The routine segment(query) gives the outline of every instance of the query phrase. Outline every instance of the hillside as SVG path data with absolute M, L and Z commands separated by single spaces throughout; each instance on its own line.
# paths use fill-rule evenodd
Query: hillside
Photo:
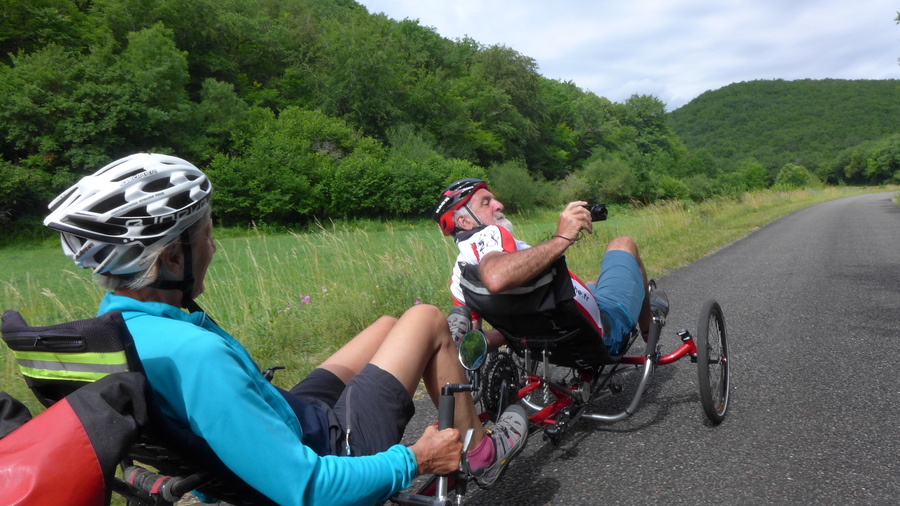
M 822 173 L 844 151 L 866 141 L 875 141 L 900 131 L 900 80 L 765 80 L 737 83 L 712 91 L 705 92 L 684 106 L 668 114 L 669 123 L 690 150 L 707 149 L 727 171 L 745 160 L 753 157 L 772 173 L 787 163 L 795 163 Z
M 469 38 L 450 40 L 413 20 L 398 21 L 370 12 L 352 0 L 38 0 L 5 0 L 0 18 L 0 227 L 43 215 L 50 200 L 69 185 L 112 160 L 134 152 L 149 151 L 176 154 L 204 169 L 216 183 L 216 208 L 229 224 L 302 224 L 333 217 L 428 216 L 441 189 L 461 176 L 486 178 L 511 210 L 560 203 L 556 183 L 569 180 L 566 198 L 616 202 L 645 201 L 686 194 L 687 187 L 665 176 L 688 154 L 666 121 L 664 104 L 653 96 L 636 96 L 617 104 L 573 84 L 541 77 L 535 59 L 503 45 L 486 45 Z M 585 167 L 617 174 L 616 185 L 600 189 L 594 174 L 569 177 Z M 691 176 L 691 165 L 678 175 Z

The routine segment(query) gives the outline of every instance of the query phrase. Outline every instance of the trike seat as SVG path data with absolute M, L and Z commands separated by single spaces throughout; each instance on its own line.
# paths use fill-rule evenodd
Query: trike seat
M 48 407 L 81 387 L 112 374 L 135 372 L 143 374 L 143 368 L 135 350 L 133 340 L 120 313 L 112 312 L 93 318 L 48 326 L 29 326 L 18 312 L 9 310 L 2 314 L 2 338 L 13 352 L 27 384 L 41 403 Z M 203 439 L 176 425 L 162 413 L 153 401 L 149 388 L 144 394 L 147 406 L 149 422 L 128 452 L 127 460 L 122 463 L 124 477 L 115 479 L 111 485 L 114 491 L 129 500 L 129 504 L 165 505 L 175 502 L 185 493 L 195 490 L 214 498 L 237 505 L 275 504 L 245 483 L 226 467 Z M 135 461 L 145 466 L 151 466 L 155 472 L 135 465 Z
M 603 340 L 603 330 L 582 313 L 574 299 L 576 293 L 563 255 L 544 271 L 523 286 L 501 293 L 491 294 L 482 282 L 478 265 L 460 263 L 461 275 L 460 282 L 466 305 L 470 310 L 478 314 L 506 337 L 511 348 L 520 354 L 525 348 L 542 353 L 546 350 L 549 362 L 559 366 L 577 368 L 589 368 L 618 363 L 622 355 L 610 354 Z M 609 328 L 604 320 L 603 326 Z

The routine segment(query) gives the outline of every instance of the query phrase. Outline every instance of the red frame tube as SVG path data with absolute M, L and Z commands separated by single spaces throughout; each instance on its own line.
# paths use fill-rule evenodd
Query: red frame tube
M 551 385 L 550 390 L 556 399 L 528 418 L 536 425 L 552 425 L 557 422 L 552 418 L 572 404 L 572 399 L 567 393 Z M 696 344 L 690 336 L 683 336 L 681 345 L 674 351 L 657 359 L 657 365 L 667 365 L 675 362 L 687 356 L 695 357 L 697 352 Z M 536 390 L 544 386 L 545 382 L 541 377 L 529 375 L 528 382 L 524 387 L 520 389 L 517 396 L 519 401 Z M 622 357 L 619 363 L 629 365 L 644 365 L 649 357 L 644 355 Z M 582 372 L 581 381 L 589 381 L 591 378 L 589 373 Z M 569 390 L 576 388 L 578 386 L 572 386 Z

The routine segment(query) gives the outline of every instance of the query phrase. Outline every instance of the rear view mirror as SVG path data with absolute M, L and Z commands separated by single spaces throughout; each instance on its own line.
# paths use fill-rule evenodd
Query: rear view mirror
M 470 371 L 477 370 L 484 362 L 487 355 L 487 342 L 483 333 L 478 330 L 472 330 L 465 334 L 459 343 L 459 359 L 464 368 Z

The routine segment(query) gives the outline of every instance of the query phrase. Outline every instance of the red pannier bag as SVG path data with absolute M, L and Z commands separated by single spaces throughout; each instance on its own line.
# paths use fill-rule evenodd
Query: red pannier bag
M 138 373 L 117 373 L 80 388 L 0 439 L 0 504 L 5 506 L 22 505 L 46 505 L 89 506 L 109 504 L 112 491 L 107 485 L 112 479 L 118 464 L 124 457 L 147 420 L 144 377 Z M 20 409 L 13 408 L 1 410 L 16 413 L 15 420 L 24 422 Z

